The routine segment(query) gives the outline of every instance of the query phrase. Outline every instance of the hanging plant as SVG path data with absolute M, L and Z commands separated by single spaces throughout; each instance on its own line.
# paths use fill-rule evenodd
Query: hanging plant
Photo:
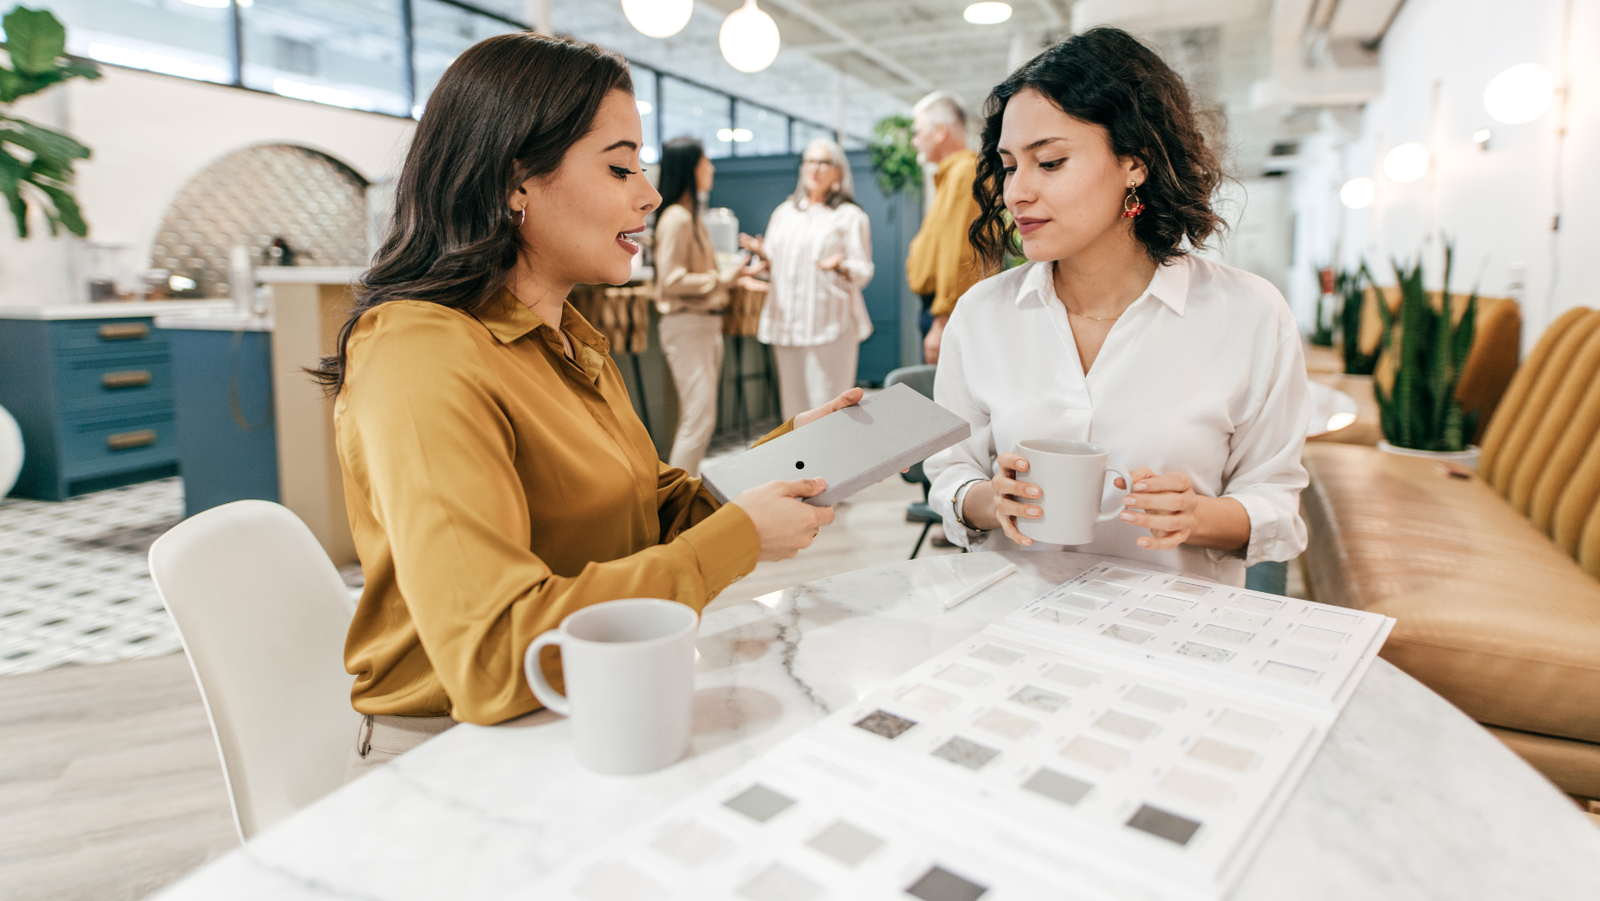
M 75 161 L 89 158 L 90 150 L 72 137 L 9 114 L 12 104 L 19 98 L 39 92 L 71 78 L 99 78 L 101 74 L 95 62 L 65 55 L 65 27 L 48 11 L 16 7 L 0 19 L 7 39 L 2 46 L 9 59 L 0 65 L 0 188 L 13 214 L 19 236 L 27 239 L 29 206 L 36 206 L 45 213 L 52 236 L 63 227 L 76 236 L 85 236 L 89 230 L 71 190 Z
M 912 120 L 904 116 L 887 116 L 874 124 L 872 141 L 870 145 L 870 162 L 878 185 L 885 195 L 903 193 L 912 198 L 920 198 L 923 184 L 923 171 L 917 152 L 911 141 Z

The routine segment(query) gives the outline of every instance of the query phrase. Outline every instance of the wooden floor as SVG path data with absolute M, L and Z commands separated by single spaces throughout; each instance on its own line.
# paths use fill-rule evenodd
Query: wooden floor
M 65 667 L 24 675 L 0 677 L 0 897 L 8 901 L 127 901 L 142 898 L 237 844 L 229 803 L 208 722 L 185 657 L 181 654 L 107 664 Z M 894 477 L 836 507 L 836 523 L 822 532 L 814 546 L 793 560 L 764 563 L 717 599 L 712 610 L 809 580 L 908 557 L 922 527 L 904 522 L 905 504 L 920 497 L 920 491 Z M 954 552 L 925 547 L 922 554 Z

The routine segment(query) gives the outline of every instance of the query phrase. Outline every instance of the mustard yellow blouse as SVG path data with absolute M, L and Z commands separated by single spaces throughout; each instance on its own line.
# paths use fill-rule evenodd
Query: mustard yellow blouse
M 361 713 L 420 716 L 449 715 L 461 721 L 490 725 L 538 708 L 524 678 L 521 658 L 530 642 L 576 609 L 606 600 L 639 597 L 669 598 L 700 609 L 727 585 L 753 570 L 760 547 L 751 521 L 736 505 L 720 507 L 696 479 L 661 462 L 630 401 L 605 339 L 568 304 L 560 321 L 575 354 L 568 359 L 556 331 L 506 291 L 477 316 L 426 302 L 388 302 L 362 315 L 349 341 L 346 384 L 336 405 L 335 419 L 348 513 L 367 582 L 346 640 L 345 667 L 354 677 L 352 704 Z

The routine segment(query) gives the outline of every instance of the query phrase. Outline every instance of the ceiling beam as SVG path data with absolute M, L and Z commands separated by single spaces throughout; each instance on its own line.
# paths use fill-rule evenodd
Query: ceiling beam
M 924 77 L 860 38 L 852 32 L 816 10 L 803 0 L 767 0 L 768 5 L 780 9 L 804 21 L 843 44 L 848 48 L 914 87 L 924 90 L 931 90 L 933 84 Z

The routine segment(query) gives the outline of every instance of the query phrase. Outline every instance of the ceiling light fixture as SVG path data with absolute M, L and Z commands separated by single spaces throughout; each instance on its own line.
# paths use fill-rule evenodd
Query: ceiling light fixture
M 772 64 L 779 52 L 780 36 L 775 21 L 757 6 L 756 0 L 745 0 L 744 5 L 726 16 L 719 33 L 719 46 L 726 61 L 740 72 L 753 73 L 763 70 Z
M 1011 17 L 1012 9 L 1009 4 L 1002 2 L 977 2 L 970 5 L 966 8 L 963 14 L 964 19 L 970 23 L 983 25 L 1003 23 Z
M 1383 166 L 1384 173 L 1391 181 L 1402 184 L 1416 181 L 1426 173 L 1429 163 L 1428 149 L 1419 143 L 1411 142 L 1398 145 L 1386 155 Z
M 684 28 L 692 16 L 694 4 L 692 0 L 622 0 L 622 8 L 626 17 L 636 30 L 647 36 L 655 38 L 665 38 L 673 36 Z
M 1544 114 L 1551 105 L 1555 90 L 1554 75 L 1544 66 L 1529 63 L 1514 66 L 1502 72 L 1490 81 L 1484 92 L 1484 104 L 1489 114 L 1497 121 L 1508 124 L 1519 124 L 1529 122 Z
M 1349 180 L 1341 187 L 1339 194 L 1341 203 L 1349 209 L 1364 209 L 1370 206 L 1374 202 L 1376 190 L 1374 181 L 1367 177 L 1357 177 Z

